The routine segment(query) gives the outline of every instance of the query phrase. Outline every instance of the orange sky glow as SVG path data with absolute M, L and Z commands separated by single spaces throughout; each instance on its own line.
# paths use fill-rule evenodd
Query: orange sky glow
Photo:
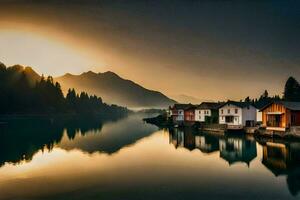
M 272 94 L 282 94 L 284 82 L 291 75 L 300 75 L 299 63 L 296 57 L 289 59 L 275 55 L 276 45 L 273 41 L 271 51 L 260 46 L 259 42 L 253 47 L 253 42 L 247 43 L 253 39 L 245 33 L 240 33 L 242 39 L 230 41 L 221 37 L 232 37 L 229 33 L 221 35 L 216 32 L 205 32 L 210 29 L 214 30 L 220 22 L 214 21 L 214 25 L 201 19 L 208 26 L 204 29 L 191 32 L 193 28 L 179 27 L 178 21 L 171 23 L 167 20 L 155 21 L 155 15 L 147 11 L 145 15 L 141 15 L 138 10 L 128 13 L 122 8 L 126 5 L 105 5 L 101 7 L 93 6 L 94 7 L 76 5 L 68 7 L 43 4 L 31 5 L 21 5 L 8 4 L 0 13 L 0 61 L 9 66 L 15 64 L 32 66 L 37 72 L 47 75 L 58 76 L 68 73 L 78 74 L 90 70 L 97 72 L 113 71 L 126 79 L 130 79 L 147 88 L 160 91 L 169 96 L 183 94 L 195 97 L 201 100 L 223 100 L 230 99 L 239 100 L 247 96 L 258 97 L 266 88 Z M 269 45 L 268 37 L 261 36 L 263 42 Z M 287 55 L 293 55 L 294 49 L 290 49 L 291 53 Z M 183 21 L 185 16 L 179 15 Z M 189 23 L 199 23 L 197 20 Z M 230 20 L 228 26 L 233 26 Z M 141 20 L 135 16 L 141 16 Z

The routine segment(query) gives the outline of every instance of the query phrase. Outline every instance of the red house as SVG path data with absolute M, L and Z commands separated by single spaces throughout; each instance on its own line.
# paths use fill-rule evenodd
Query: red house
M 184 121 L 187 122 L 195 122 L 195 112 L 196 106 L 192 105 L 191 105 L 185 109 L 184 112 Z

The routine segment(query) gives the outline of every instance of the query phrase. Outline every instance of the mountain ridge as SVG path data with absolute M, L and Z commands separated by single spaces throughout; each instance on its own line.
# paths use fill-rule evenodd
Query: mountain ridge
M 70 73 L 67 73 L 62 76 L 54 78 L 54 81 L 58 82 L 61 86 L 64 93 L 66 94 L 69 88 L 73 88 L 79 92 L 86 92 L 90 95 L 96 95 L 102 98 L 106 102 L 110 104 L 115 104 L 133 108 L 166 108 L 171 105 L 177 102 L 171 99 L 162 93 L 154 90 L 148 89 L 138 84 L 131 80 L 123 78 L 114 72 L 110 71 L 96 73 L 92 71 L 88 71 L 82 73 L 78 75 L 74 75 Z M 14 65 L 8 68 L 9 70 L 19 72 L 18 75 L 19 76 L 23 73 L 31 85 L 34 85 L 37 81 L 41 80 L 42 76 L 37 73 L 32 67 L 25 67 L 21 65 Z M 0 68 L 7 68 L 4 64 L 0 62 Z
M 68 73 L 62 76 L 57 77 L 54 79 L 61 84 L 64 91 L 69 88 L 74 88 L 79 91 L 85 91 L 90 94 L 94 94 L 102 97 L 104 101 L 116 104 L 130 107 L 143 108 L 151 108 L 155 107 L 164 108 L 176 102 L 168 97 L 162 93 L 154 90 L 148 89 L 138 84 L 131 80 L 123 78 L 114 72 L 110 71 L 102 72 L 97 73 L 92 71 L 87 71 L 89 72 L 84 72 L 78 75 L 75 75 Z

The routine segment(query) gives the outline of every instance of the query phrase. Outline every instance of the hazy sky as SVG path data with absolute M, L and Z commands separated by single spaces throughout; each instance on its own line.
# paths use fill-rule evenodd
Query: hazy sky
M 214 0 L 199 1 L 193 0 L 159 0 L 68 0 L 0 0 L 0 60 L 8 65 L 20 64 L 33 66 L 38 72 L 57 76 L 68 72 L 77 74 L 89 70 L 100 72 L 111 70 L 148 88 L 163 91 L 166 95 L 184 94 L 196 97 L 200 99 L 239 99 L 249 95 L 256 98 L 264 89 L 268 89 L 271 94 L 281 94 L 285 80 L 292 75 L 300 80 L 300 1 L 294 0 L 254 1 Z

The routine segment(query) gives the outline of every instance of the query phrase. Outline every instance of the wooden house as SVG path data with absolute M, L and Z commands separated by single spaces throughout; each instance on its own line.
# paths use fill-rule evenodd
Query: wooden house
M 185 109 L 186 109 L 193 105 L 191 104 L 175 104 L 171 107 L 169 107 L 169 114 L 172 119 L 173 123 L 179 123 L 179 124 L 184 122 L 185 118 Z
M 187 122 L 195 122 L 195 112 L 196 106 L 192 105 L 189 106 L 184 109 L 184 121 Z
M 243 102 L 229 101 L 225 103 L 219 108 L 219 124 L 225 124 L 227 125 L 227 129 L 242 129 L 245 127 L 250 127 L 255 125 L 256 121 L 256 111 L 257 109 L 249 103 L 247 102 Z
M 262 115 L 263 126 L 268 130 L 279 131 L 285 131 L 290 128 L 294 126 L 300 126 L 300 102 L 295 102 L 279 101 L 277 102 L 273 102 L 268 104 L 264 107 L 261 109 Z

